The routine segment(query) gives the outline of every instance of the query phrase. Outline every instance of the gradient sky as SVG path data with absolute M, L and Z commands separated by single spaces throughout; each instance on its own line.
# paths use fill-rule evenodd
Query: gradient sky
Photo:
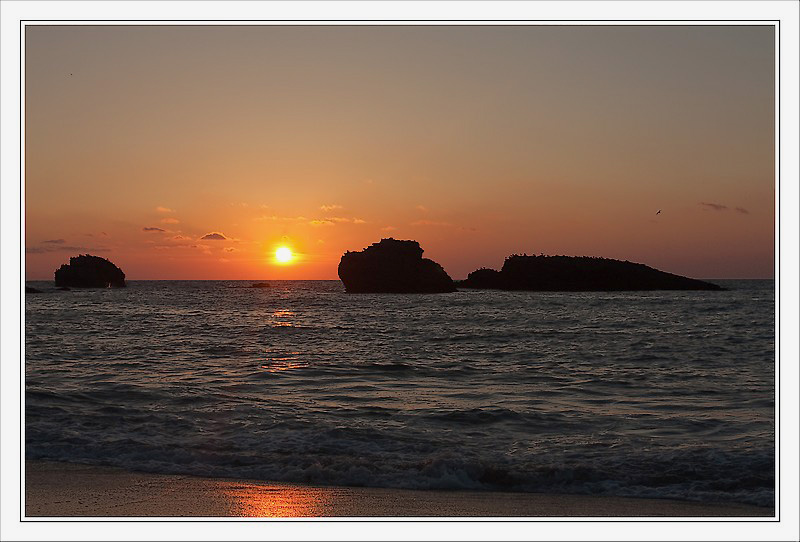
M 499 267 L 512 252 L 603 256 L 641 262 L 666 271 L 702 278 L 758 278 L 774 276 L 774 32 L 770 26 L 621 27 L 553 26 L 326 26 L 28 26 L 25 45 L 26 149 L 25 161 L 26 279 L 53 279 L 53 271 L 70 256 L 86 252 L 110 258 L 132 279 L 335 279 L 342 252 L 361 249 L 385 236 L 416 241 L 456 279 L 479 267 Z M 274 250 L 283 243 L 301 255 L 293 265 L 274 264 Z

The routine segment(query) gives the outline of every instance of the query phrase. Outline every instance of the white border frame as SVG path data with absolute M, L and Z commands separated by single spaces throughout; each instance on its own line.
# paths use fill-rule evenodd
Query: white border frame
M 2 176 L 2 258 L 0 299 L 2 303 L 2 452 L 0 456 L 3 483 L 0 495 L 1 539 L 82 540 L 169 538 L 205 540 L 232 538 L 251 540 L 268 537 L 290 540 L 314 538 L 335 540 L 456 538 L 465 540 L 545 538 L 551 540 L 577 539 L 612 540 L 672 539 L 793 540 L 800 538 L 797 515 L 793 511 L 798 509 L 798 344 L 798 251 L 798 162 L 798 3 L 788 2 L 430 2 L 423 3 L 383 2 L 15 2 L 0 2 L 2 71 Z M 776 130 L 780 143 L 776 173 L 776 240 L 780 265 L 776 269 L 780 298 L 776 300 L 776 338 L 780 338 L 781 373 L 776 369 L 776 400 L 779 407 L 781 428 L 775 462 L 781 457 L 780 499 L 776 494 L 776 508 L 785 511 L 778 522 L 751 521 L 623 523 L 617 518 L 604 523 L 567 517 L 563 523 L 470 523 L 461 521 L 444 523 L 352 523 L 342 520 L 298 523 L 290 520 L 266 523 L 233 519 L 213 523 L 159 522 L 132 522 L 123 524 L 95 522 L 43 523 L 21 522 L 20 487 L 9 482 L 20 478 L 21 376 L 17 362 L 21 354 L 22 277 L 18 263 L 22 253 L 20 169 L 21 20 L 41 20 L 119 20 L 119 24 L 155 24 L 141 18 L 176 19 L 168 24 L 192 24 L 182 20 L 188 12 L 196 23 L 239 19 L 243 25 L 258 20 L 303 24 L 316 24 L 301 18 L 309 15 L 341 24 L 446 24 L 458 18 L 458 24 L 487 24 L 516 24 L 597 23 L 634 24 L 647 21 L 656 24 L 723 24 L 780 20 L 778 67 L 780 71 L 780 110 Z M 578 13 L 583 21 L 568 19 Z

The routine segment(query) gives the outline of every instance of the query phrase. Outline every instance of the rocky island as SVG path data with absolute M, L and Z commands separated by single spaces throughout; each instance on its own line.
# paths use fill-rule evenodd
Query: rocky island
M 656 290 L 724 290 L 719 285 L 661 271 L 639 263 L 596 257 L 541 256 L 512 255 L 506 259 L 500 271 L 492 269 L 479 269 L 469 274 L 467 279 L 458 283 L 459 288 L 544 291 L 633 291 Z
M 60 287 L 101 288 L 112 287 L 117 288 L 126 286 L 125 275 L 122 270 L 108 260 L 104 258 L 87 254 L 70 258 L 69 264 L 65 264 L 55 271 L 55 286 Z
M 410 240 L 396 240 L 392 238 L 386 238 L 358 252 L 346 252 L 342 257 L 338 267 L 338 274 L 348 293 L 433 293 L 452 292 L 456 290 L 454 282 L 439 264 L 427 258 L 422 258 L 423 251 L 418 242 Z

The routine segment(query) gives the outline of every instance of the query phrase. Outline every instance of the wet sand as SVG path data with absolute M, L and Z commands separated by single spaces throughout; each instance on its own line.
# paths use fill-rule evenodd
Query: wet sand
M 735 504 L 710 504 L 669 500 L 567 495 L 461 491 L 422 491 L 373 488 L 309 486 L 258 481 L 140 473 L 114 468 L 31 460 L 25 463 L 25 517 L 368 517 L 510 517 L 773 517 L 774 509 Z

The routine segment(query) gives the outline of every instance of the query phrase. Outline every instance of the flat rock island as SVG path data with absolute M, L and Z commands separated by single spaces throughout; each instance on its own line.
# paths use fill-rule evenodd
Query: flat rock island
M 338 274 L 348 293 L 437 293 L 452 292 L 456 290 L 454 282 L 439 264 L 427 258 L 422 258 L 423 250 L 417 241 L 386 238 L 358 252 L 346 252 L 342 257 L 338 267 Z
M 480 269 L 470 273 L 466 279 L 458 283 L 459 288 L 542 291 L 634 291 L 657 290 L 724 290 L 720 286 L 707 282 L 661 271 L 639 263 L 595 257 L 546 256 L 511 255 L 506 259 L 500 271 L 492 269 Z
M 55 271 L 55 286 L 60 287 L 101 288 L 113 287 L 117 288 L 126 286 L 125 275 L 121 269 L 108 260 L 104 258 L 87 254 L 70 258 L 69 264 L 65 264 Z

